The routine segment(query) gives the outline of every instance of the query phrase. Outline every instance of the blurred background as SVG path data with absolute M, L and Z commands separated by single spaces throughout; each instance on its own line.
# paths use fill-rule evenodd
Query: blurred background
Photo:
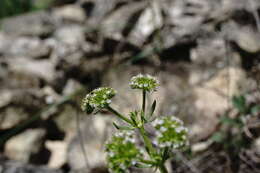
M 260 173 L 260 18 L 260 0 L 254 0 L 0 0 L 0 173 L 82 173 L 86 172 L 97 173 L 107 172 L 103 144 L 113 132 L 112 122 L 117 120 L 107 112 L 102 112 L 96 115 L 86 116 L 80 109 L 80 103 L 85 94 L 98 86 L 110 86 L 119 91 L 113 102 L 113 106 L 122 112 L 127 113 L 133 109 L 137 109 L 141 98 L 138 92 L 131 91 L 128 84 L 132 76 L 141 73 L 148 73 L 157 77 L 160 82 L 160 89 L 151 95 L 150 99 L 158 99 L 157 116 L 174 115 L 183 119 L 189 130 L 189 147 L 175 156 L 168 165 L 174 173 Z M 85 149 L 85 155 L 82 151 L 82 144 Z

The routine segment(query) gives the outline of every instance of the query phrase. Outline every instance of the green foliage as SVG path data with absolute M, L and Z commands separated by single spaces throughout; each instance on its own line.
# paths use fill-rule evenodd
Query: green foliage
M 260 110 L 260 106 L 256 103 L 247 103 L 246 99 L 244 95 L 239 95 L 241 96 L 234 96 L 232 99 L 232 104 L 234 109 L 237 110 L 237 115 L 231 118 L 228 114 L 221 117 L 220 120 L 220 129 L 212 135 L 211 140 L 223 146 L 225 150 L 228 150 L 228 152 L 232 151 L 231 155 L 235 154 L 243 148 L 247 148 L 250 144 L 248 141 L 248 137 L 244 134 L 244 129 L 246 125 L 246 118 L 252 116 L 259 114 Z
M 28 12 L 32 11 L 37 10 L 48 8 L 52 4 L 54 0 L 0 0 L 0 19 L 4 18 L 5 17 L 17 15 Z
M 112 137 L 111 141 L 106 144 L 106 148 L 108 164 L 108 168 L 109 168 L 111 172 L 120 173 L 124 173 L 126 169 L 137 164 L 138 161 L 142 160 L 143 156 L 142 151 L 138 148 L 137 148 L 135 144 L 135 140 L 133 131 L 129 131 L 125 132 L 126 131 L 121 131 L 117 133 Z
M 152 105 L 146 106 L 146 94 L 156 90 L 159 85 L 158 81 L 155 77 L 148 75 L 142 75 L 140 74 L 133 77 L 130 82 L 130 87 L 133 89 L 138 89 L 142 91 L 143 97 L 141 110 L 131 111 L 128 117 L 118 112 L 110 106 L 111 99 L 115 96 L 116 92 L 114 89 L 105 87 L 96 89 L 91 92 L 83 99 L 82 108 L 86 113 L 90 113 L 94 111 L 107 110 L 111 112 L 128 125 L 126 126 L 121 126 L 113 123 L 114 127 L 120 132 L 111 137 L 110 141 L 106 144 L 107 160 L 110 172 L 120 173 L 127 172 L 131 167 L 144 168 L 150 167 L 159 169 L 161 173 L 167 173 L 167 170 L 164 165 L 167 159 L 171 157 L 176 149 L 180 149 L 187 144 L 187 128 L 183 127 L 183 122 L 174 116 L 167 116 L 159 118 L 154 116 L 154 114 L 156 107 L 156 101 L 153 102 Z M 145 128 L 146 123 L 151 123 L 153 128 L 155 131 L 155 135 L 154 139 L 149 136 Z M 143 140 L 143 144 L 141 147 L 135 140 L 134 136 L 138 132 Z M 143 146 L 145 150 L 138 149 Z M 148 106 L 149 110 L 147 112 L 146 110 Z M 146 150 L 146 154 L 142 153 Z

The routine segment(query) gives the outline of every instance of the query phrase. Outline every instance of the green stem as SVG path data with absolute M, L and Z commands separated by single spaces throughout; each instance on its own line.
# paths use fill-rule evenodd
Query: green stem
M 146 92 L 147 91 L 143 90 L 143 97 L 142 110 L 144 115 L 145 115 L 146 101 Z
M 144 143 L 148 151 L 149 155 L 152 155 L 156 153 L 156 151 L 152 145 L 152 144 L 146 133 L 146 132 L 143 126 L 139 128 L 140 133 L 144 141 Z
M 168 173 L 168 172 L 164 164 L 163 163 L 159 165 L 159 169 L 161 173 Z
M 111 107 L 109 106 L 108 105 L 107 109 L 121 119 L 128 123 L 132 125 L 132 124 L 131 120 L 127 118 L 121 114 L 119 113 Z
M 155 165 L 156 165 L 156 162 L 150 160 L 140 159 L 141 162 L 146 164 Z

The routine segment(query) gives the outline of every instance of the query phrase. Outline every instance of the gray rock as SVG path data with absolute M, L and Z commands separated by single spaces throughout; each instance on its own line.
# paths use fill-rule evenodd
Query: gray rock
M 252 28 L 244 27 L 240 27 L 235 30 L 231 31 L 234 32 L 234 38 L 237 44 L 243 49 L 248 52 L 252 53 L 256 53 L 260 51 L 260 45 L 259 41 L 260 37 L 260 33 L 256 32 L 258 31 L 253 31 Z
M 129 37 L 129 41 L 135 45 L 140 46 L 144 45 L 143 44 L 148 38 L 155 30 L 160 28 L 163 24 L 163 18 L 161 14 L 161 7 L 159 3 L 160 2 L 154 1 L 150 3 L 150 6 L 145 9 L 142 13 L 138 20 L 138 21 L 135 26 L 131 32 Z
M 141 2 L 137 2 L 139 3 L 133 3 L 126 6 L 124 6 L 115 11 L 104 20 L 101 24 L 101 30 L 104 35 L 104 36 L 118 40 L 123 39 L 126 33 L 123 32 L 130 32 L 133 27 L 137 21 L 137 19 L 135 19 L 135 21 L 129 19 L 132 17 L 135 15 L 136 15 L 142 11 L 147 3 Z
M 54 34 L 57 40 L 66 45 L 73 46 L 78 46 L 84 42 L 84 37 L 85 39 L 84 32 L 84 28 L 82 26 L 78 25 L 67 25 L 69 26 L 65 26 L 58 29 L 56 31 Z
M 48 166 L 49 168 L 53 168 L 57 169 L 61 167 L 65 164 L 66 164 L 67 160 L 66 155 L 67 153 L 68 141 L 66 140 L 62 141 L 46 141 L 45 144 L 46 148 L 51 152 L 51 155 L 48 162 Z
M 246 79 L 245 72 L 239 68 L 234 68 L 228 67 L 221 70 L 213 76 L 210 80 L 203 82 L 201 86 L 194 87 L 193 91 L 194 103 L 193 103 L 197 111 L 193 113 L 194 122 L 193 123 L 190 131 L 192 136 L 196 136 L 196 140 L 202 139 L 208 136 L 214 132 L 219 119 L 218 115 L 222 115 L 230 106 L 230 100 L 233 95 L 237 95 L 244 92 L 245 87 L 246 83 Z M 200 120 L 203 119 L 203 121 Z
M 43 145 L 43 140 L 45 135 L 45 131 L 42 129 L 29 129 L 24 132 L 13 137 L 9 140 L 7 142 L 5 146 L 5 155 L 9 157 L 11 159 L 21 161 L 25 163 L 27 163 L 32 155 L 35 154 L 40 151 L 40 150 Z
M 1 97 L 0 102 L 0 108 L 1 108 L 8 105 L 11 101 L 12 99 L 12 92 L 9 90 L 0 90 L 0 99 Z
M 219 36 L 211 37 L 204 39 L 202 38 L 197 40 L 197 47 L 191 49 L 190 53 L 190 57 L 193 63 L 199 67 L 203 66 L 204 67 L 199 69 L 203 70 L 202 69 L 210 70 L 219 69 L 223 68 L 228 65 L 230 66 L 239 67 L 241 64 L 241 59 L 238 53 L 232 51 L 229 47 L 230 47 L 221 36 L 222 35 L 217 35 Z
M 10 48 L 4 51 L 7 51 L 3 53 L 7 54 L 5 55 L 16 56 L 21 56 L 35 58 L 35 59 L 48 57 L 50 53 L 51 50 L 50 47 L 38 38 L 36 37 L 18 37 L 17 39 L 13 40 L 12 44 L 10 44 Z
M 0 161 L 0 167 L 1 173 L 34 173 L 63 173 L 61 172 L 63 171 L 59 170 L 50 169 L 44 166 L 35 166 L 27 164 L 23 164 L 25 163 L 9 160 L 9 161 L 2 159 Z
M 71 79 L 69 79 L 66 84 L 64 88 L 63 89 L 63 94 L 66 95 L 70 95 L 74 93 L 76 91 L 83 87 L 78 81 Z
M 87 3 L 93 5 L 93 8 L 89 9 L 86 9 L 86 13 L 87 12 L 89 16 L 88 20 L 88 24 L 95 27 L 99 27 L 99 25 L 102 21 L 103 19 L 107 17 L 108 14 L 112 12 L 115 8 L 116 4 L 125 1 L 123 0 L 79 0 L 79 3 L 83 5 Z
M 42 36 L 51 34 L 53 30 L 53 26 L 51 17 L 46 11 L 42 11 L 40 12 L 36 12 L 22 15 L 5 19 L 2 22 L 2 29 L 5 33 L 13 35 L 23 35 L 38 36 Z
M 14 58 L 14 57 L 8 59 L 9 63 L 9 68 L 13 73 L 17 73 L 21 74 L 30 75 L 37 76 L 35 77 L 41 78 L 50 83 L 54 81 L 55 77 L 55 64 L 48 60 L 31 60 L 26 58 L 20 57 Z
M 23 121 L 28 119 L 29 118 L 29 114 L 23 109 L 25 108 L 19 107 L 11 107 L 9 106 L 2 110 L 1 111 L 1 115 L 0 120 L 1 124 L 0 125 L 0 129 L 7 129 L 13 127 Z M 11 97 L 9 101 L 10 103 L 11 101 Z
M 60 21 L 64 20 L 65 21 L 78 22 L 82 23 L 86 20 L 86 16 L 84 10 L 80 7 L 76 5 L 67 5 L 62 7 L 54 9 L 53 13 L 53 17 Z

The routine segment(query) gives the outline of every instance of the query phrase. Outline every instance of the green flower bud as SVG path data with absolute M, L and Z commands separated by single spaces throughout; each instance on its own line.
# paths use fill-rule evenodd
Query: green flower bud
M 177 149 L 182 147 L 186 144 L 187 140 L 187 136 L 188 130 L 183 126 L 183 122 L 179 119 L 173 116 L 168 116 L 164 117 L 158 118 L 152 122 L 153 127 L 156 129 L 156 136 L 154 141 L 153 142 L 154 144 L 160 148 L 163 148 L 168 147 L 173 149 Z
M 136 147 L 135 143 L 134 132 L 130 131 L 121 131 L 116 133 L 106 145 L 107 158 L 108 166 L 110 172 L 119 173 L 124 173 L 128 171 L 126 170 L 132 166 L 135 166 L 139 159 L 143 157 L 143 155 L 140 149 Z
M 151 91 L 156 91 L 158 86 L 159 86 L 159 84 L 158 80 L 154 77 L 149 75 L 145 75 L 139 74 L 139 75 L 132 77 L 130 81 L 130 87 L 133 89 L 142 89 L 142 90 L 150 92 Z
M 98 110 L 102 109 L 108 106 L 111 102 L 111 98 L 115 96 L 116 92 L 113 88 L 106 87 L 102 87 L 94 90 L 85 96 L 85 98 L 83 99 L 81 107 L 83 111 L 84 111 L 88 113 L 92 113 L 95 109 Z

